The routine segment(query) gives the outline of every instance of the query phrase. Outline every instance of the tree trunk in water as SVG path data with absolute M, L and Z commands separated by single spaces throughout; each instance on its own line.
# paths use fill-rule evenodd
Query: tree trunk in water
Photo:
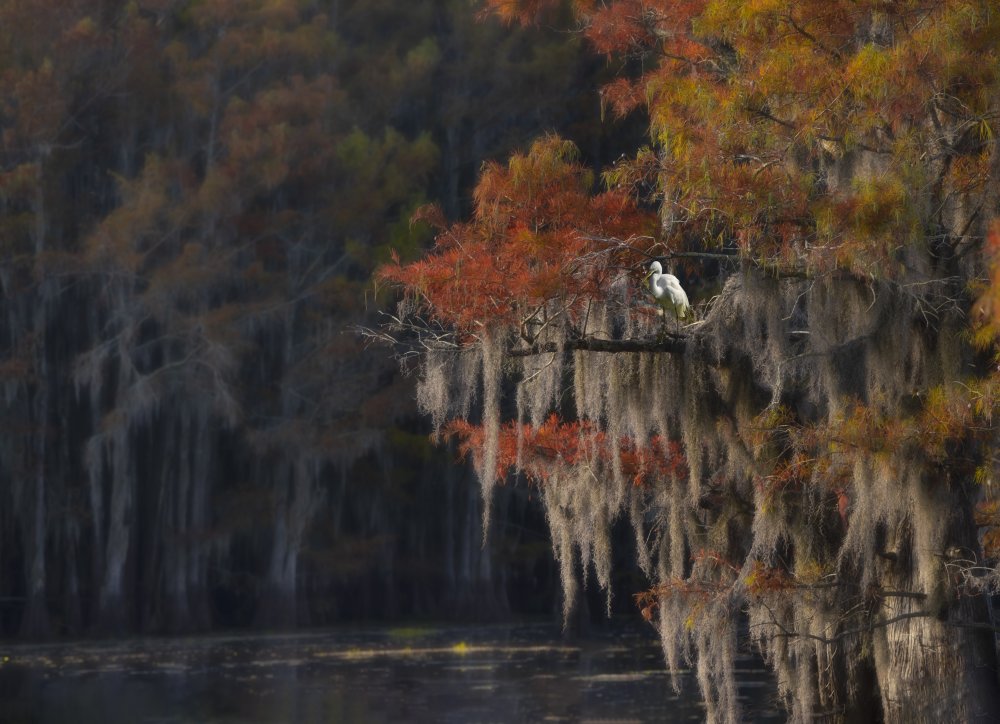
M 991 649 L 993 634 L 985 631 L 963 629 L 935 619 L 923 619 L 916 623 L 912 620 L 906 619 L 887 626 L 883 635 L 876 637 L 875 648 L 876 669 L 881 691 L 883 711 L 887 722 L 941 721 L 993 721 L 1000 710 L 1000 699 L 997 695 L 996 660 Z M 908 601 L 890 610 L 892 616 L 904 615 L 918 608 Z
M 188 574 L 187 560 L 189 556 L 190 536 L 187 527 L 187 514 L 192 483 L 191 475 L 192 432 L 191 415 L 185 410 L 180 410 L 178 417 L 179 433 L 176 439 L 175 453 L 178 463 L 178 470 L 174 479 L 164 479 L 162 485 L 168 488 L 167 536 L 169 541 L 167 559 L 169 563 L 165 568 L 167 599 L 170 603 L 165 613 L 169 628 L 176 631 L 182 630 L 190 625 L 191 618 L 189 605 Z
M 313 467 L 308 461 L 298 461 L 286 465 L 280 478 L 285 483 L 278 492 L 280 497 L 276 510 L 270 563 L 256 618 L 257 625 L 284 628 L 293 627 L 304 622 L 300 620 L 298 608 L 298 572 L 299 556 L 305 531 L 315 510 L 316 495 L 314 490 Z
M 193 461 L 190 509 L 188 569 L 186 573 L 188 579 L 190 619 L 188 626 L 200 631 L 209 628 L 211 622 L 208 598 L 208 572 L 209 560 L 206 535 L 210 522 L 208 511 L 212 481 L 212 454 L 216 441 L 211 432 L 210 421 L 206 413 L 196 414 L 196 423 L 191 440 Z
M 881 583 L 883 590 L 921 591 L 925 597 L 922 601 L 911 597 L 886 598 L 882 618 L 886 621 L 901 619 L 876 632 L 874 658 L 886 721 L 896 722 L 927 721 L 987 721 L 1000 714 L 1000 693 L 994 631 L 989 602 L 984 594 L 962 589 L 961 568 L 979 558 L 979 549 L 970 501 L 977 486 L 970 481 L 953 483 L 944 476 L 909 482 L 915 513 L 912 521 L 902 521 L 888 538 L 890 554 Z
M 113 433 L 108 450 L 97 453 L 108 456 L 111 468 L 110 472 L 111 490 L 109 526 L 104 555 L 104 578 L 101 586 L 97 619 L 97 628 L 102 631 L 120 633 L 127 629 L 130 623 L 122 613 L 125 609 L 125 569 L 129 556 L 132 532 L 134 476 L 132 470 L 128 432 L 122 428 Z
M 31 458 L 27 469 L 33 471 L 34 488 L 30 495 L 33 501 L 31 509 L 31 522 L 26 531 L 27 575 L 27 596 L 25 613 L 22 621 L 21 632 L 23 636 L 40 637 L 48 633 L 48 615 L 46 589 L 46 549 L 47 527 L 46 498 L 49 413 L 49 383 L 46 336 L 48 317 L 48 300 L 53 282 L 44 279 L 38 286 L 38 295 L 32 313 L 32 327 L 35 340 L 34 371 L 37 377 L 30 400 L 31 409 L 29 419 L 32 443 Z M 43 162 L 39 158 L 35 161 L 34 242 L 36 259 L 40 258 L 46 248 L 47 225 L 44 194 Z
M 207 583 L 207 563 L 204 535 L 208 527 L 207 502 L 211 487 L 211 447 L 214 441 L 208 416 L 203 410 L 185 408 L 168 417 L 169 422 L 161 426 L 167 431 L 164 447 L 171 459 L 161 473 L 161 513 L 164 529 L 161 534 L 164 562 L 162 576 L 166 602 L 162 617 L 168 629 L 173 631 L 204 630 L 210 626 Z M 157 477 L 157 471 L 149 470 L 150 478 Z
M 49 622 L 46 595 L 46 567 L 45 563 L 46 545 L 45 475 L 42 460 L 38 459 L 35 463 L 39 468 L 29 497 L 32 499 L 30 523 L 25 526 L 25 535 L 27 558 L 27 591 L 26 604 L 20 632 L 22 636 L 32 638 L 45 636 L 49 631 Z

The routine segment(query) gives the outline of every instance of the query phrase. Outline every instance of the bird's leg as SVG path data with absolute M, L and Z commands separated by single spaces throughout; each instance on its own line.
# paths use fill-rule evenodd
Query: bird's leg
M 666 310 L 662 307 L 660 307 L 660 320 L 659 331 L 657 335 L 657 342 L 663 342 L 666 338 L 668 330 L 667 326 L 668 324 Z

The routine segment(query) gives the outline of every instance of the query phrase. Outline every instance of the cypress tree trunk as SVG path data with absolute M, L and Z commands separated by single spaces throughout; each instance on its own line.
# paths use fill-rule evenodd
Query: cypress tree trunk
M 911 483 L 908 493 L 915 502 L 913 521 L 902 522 L 885 538 L 889 558 L 882 563 L 879 584 L 884 591 L 913 591 L 923 593 L 923 598 L 907 597 L 887 598 L 877 621 L 898 621 L 886 625 L 873 636 L 874 658 L 886 721 L 992 721 L 1000 711 L 1000 688 L 994 622 L 987 595 L 964 588 L 962 569 L 981 556 L 971 504 L 976 498 L 976 485 L 972 480 L 952 479 L 943 470 L 929 473 Z

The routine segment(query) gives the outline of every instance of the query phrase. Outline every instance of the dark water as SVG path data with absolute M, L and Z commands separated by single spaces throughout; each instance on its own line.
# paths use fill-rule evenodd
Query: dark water
M 681 696 L 674 693 L 653 631 L 629 627 L 576 642 L 563 642 L 557 627 L 542 624 L 469 627 L 356 629 L 267 636 L 219 636 L 0 647 L 0 722 L 60 724 L 302 723 L 321 722 L 467 722 L 702 721 L 693 674 L 683 671 Z M 739 661 L 740 694 L 748 721 L 783 721 L 774 706 L 774 686 L 758 662 L 749 658 Z

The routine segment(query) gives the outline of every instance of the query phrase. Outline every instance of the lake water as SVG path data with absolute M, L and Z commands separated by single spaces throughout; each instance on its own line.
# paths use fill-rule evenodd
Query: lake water
M 556 625 L 525 625 L 348 629 L 277 635 L 248 635 L 138 639 L 122 641 L 0 646 L 0 722 L 26 724 L 257 724 L 367 722 L 625 722 L 702 721 L 693 674 L 684 671 L 681 696 L 674 693 L 652 629 L 622 627 L 577 641 L 564 642 Z M 749 657 L 738 662 L 739 689 L 747 721 L 784 721 L 774 706 L 774 683 L 757 660 Z

